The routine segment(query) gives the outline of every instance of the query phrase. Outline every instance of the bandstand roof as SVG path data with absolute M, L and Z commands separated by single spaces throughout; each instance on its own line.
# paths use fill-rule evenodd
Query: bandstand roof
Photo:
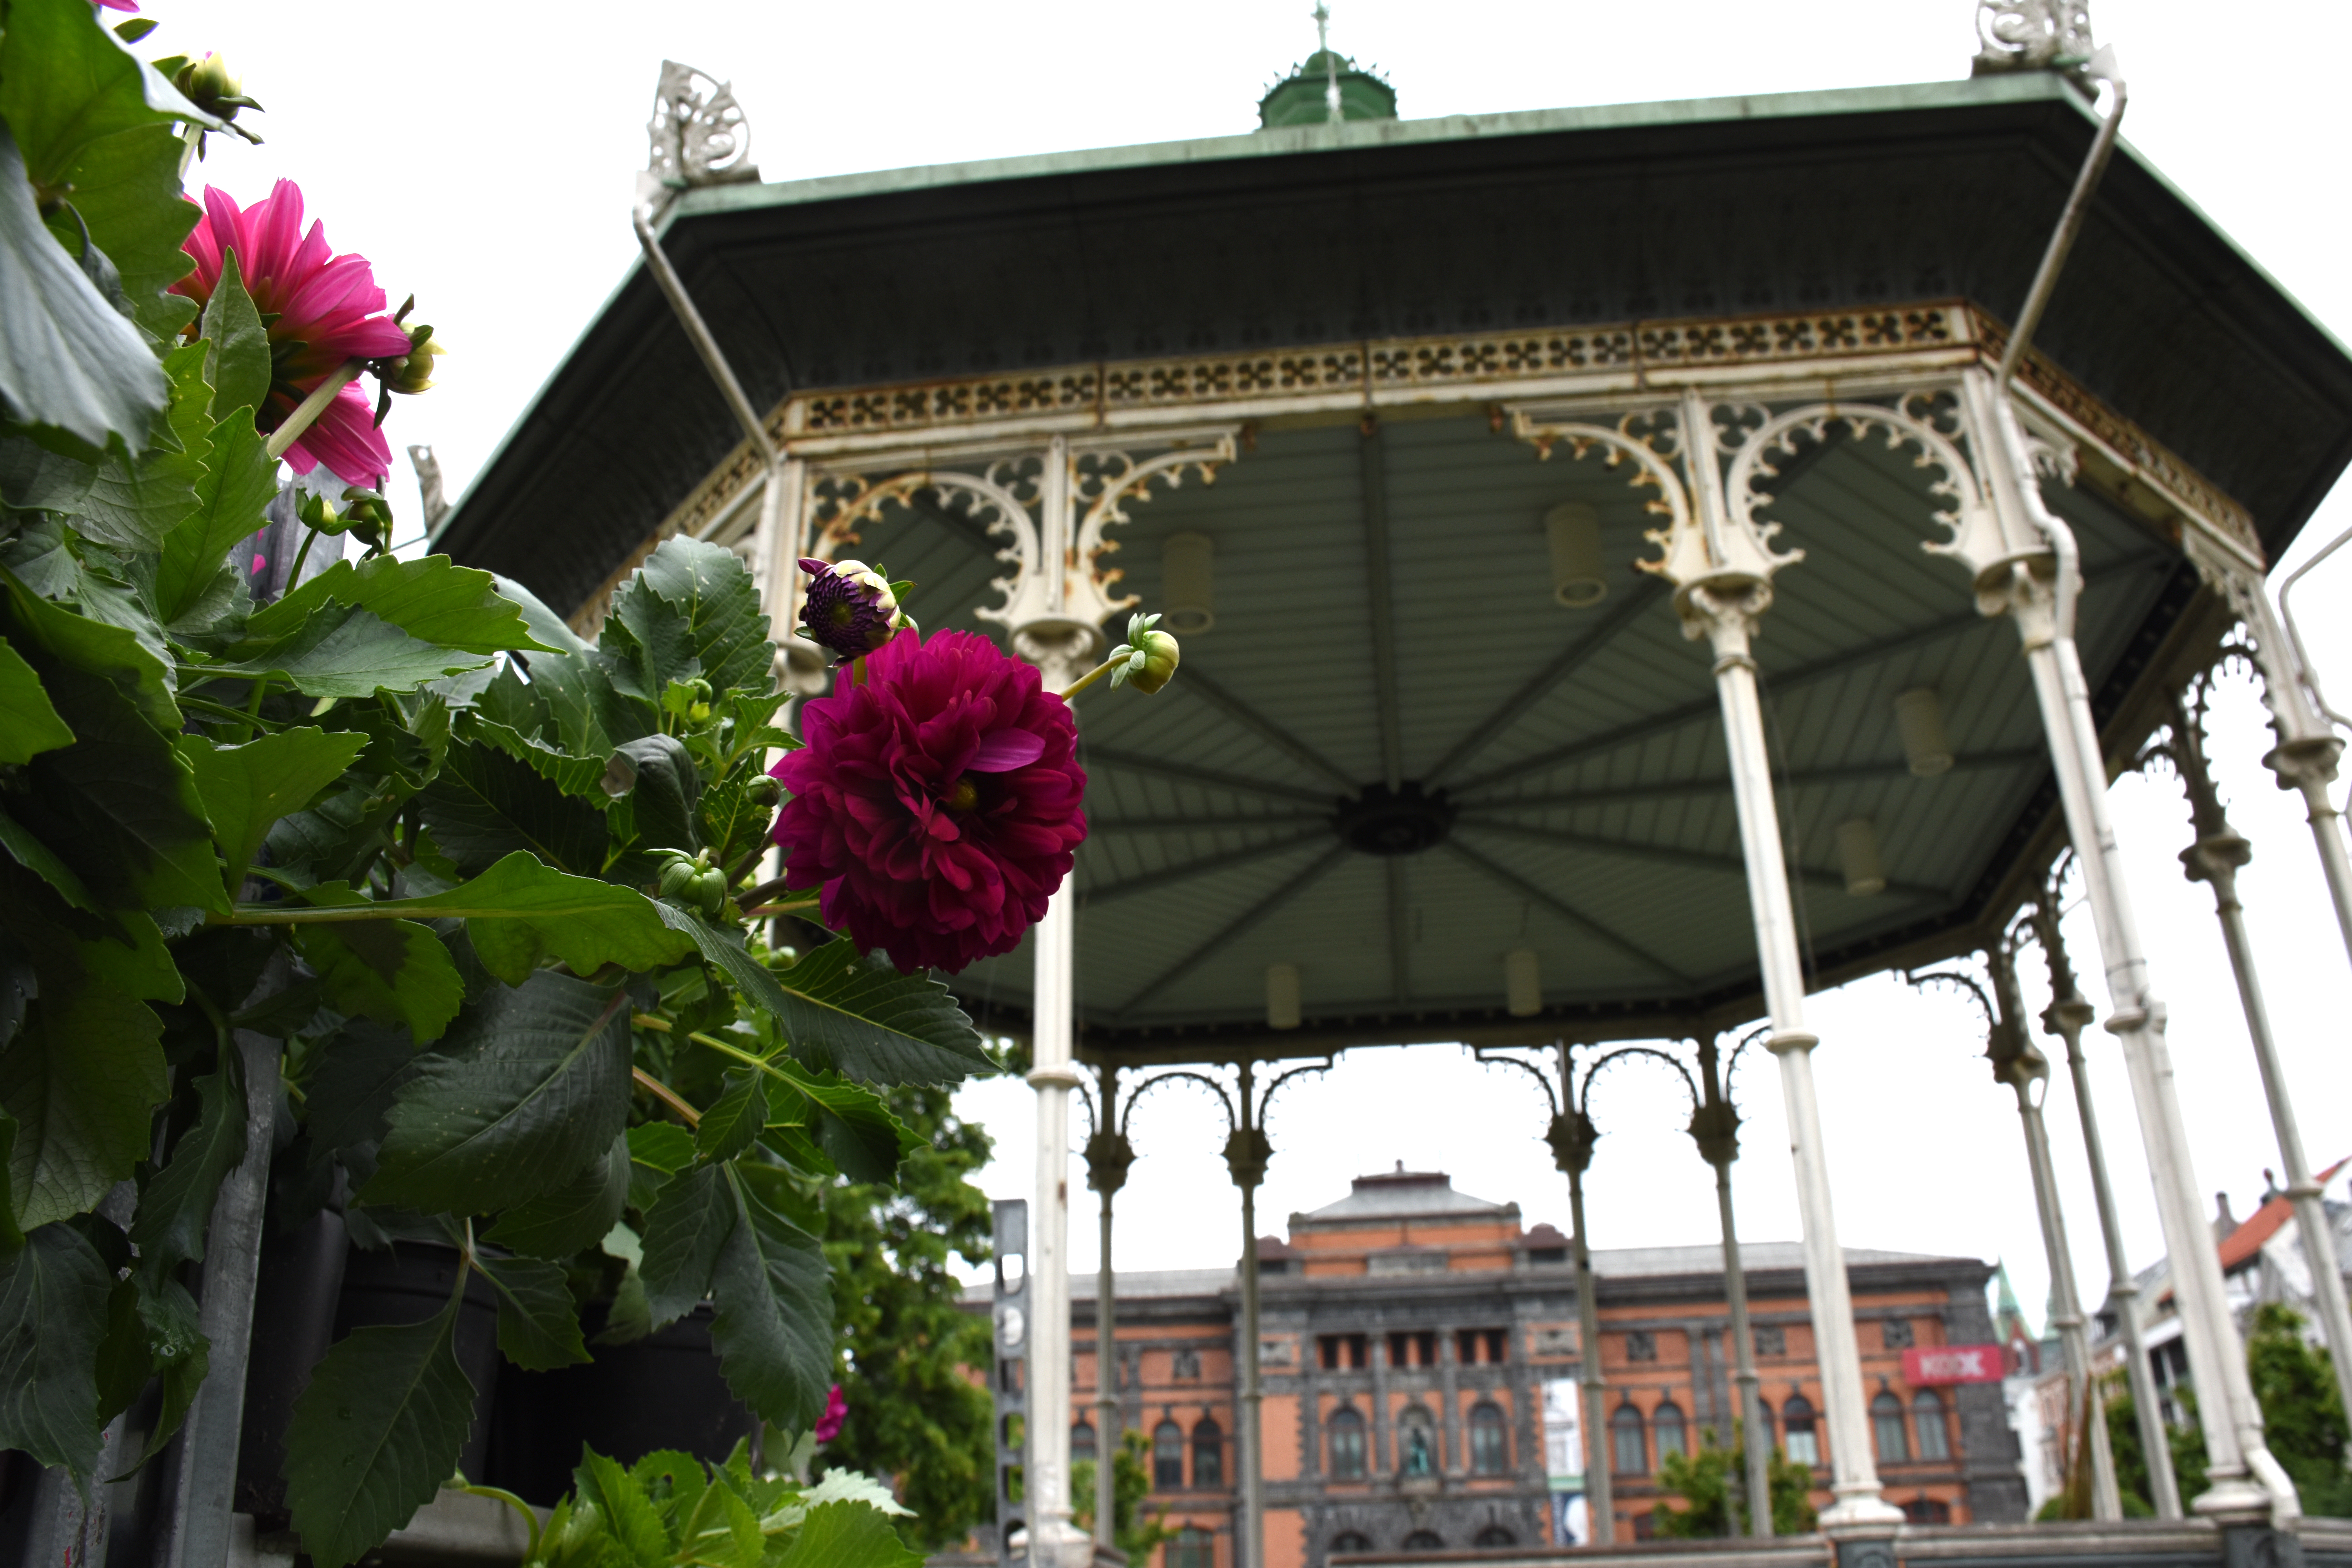
M 1111 431 L 1118 392 L 1247 427 L 1213 485 L 1156 490 L 1117 531 L 1128 588 L 1158 605 L 1160 540 L 1189 530 L 1216 541 L 1216 619 L 1162 696 L 1104 693 L 1081 704 L 1093 833 L 1079 859 L 1077 1004 L 1086 1053 L 1135 1061 L 1313 1052 L 1365 1042 L 1677 1033 L 1755 1013 L 1755 952 L 1712 679 L 1654 583 L 1630 568 L 1652 519 L 1622 472 L 1515 440 L 1496 385 L 1513 345 L 1629 344 L 1628 396 L 1774 332 L 1884 331 L 1910 348 L 1995 346 L 2032 274 L 2093 129 L 2078 95 L 2053 76 L 2032 74 L 1878 89 L 1291 129 L 1158 146 L 688 193 L 667 216 L 664 242 L 756 402 L 812 453 L 995 399 L 1042 422 L 1076 399 Z M 1979 617 L 1958 570 L 1927 558 L 1916 454 L 1849 437 L 1807 447 L 1777 481 L 1771 514 L 1809 557 L 1781 575 L 1759 643 L 1785 826 L 1813 973 L 1833 979 L 1962 945 L 2053 827 L 2056 805 L 2014 628 Z M 2038 341 L 2044 392 L 2139 459 L 2046 488 L 2084 547 L 2084 659 L 2112 746 L 2148 723 L 2144 689 L 2183 639 L 2214 635 L 2171 514 L 2138 476 L 2158 470 L 2275 556 L 2352 455 L 2352 360 L 2223 235 L 2126 148 L 2110 173 Z M 641 266 L 628 275 L 438 535 L 443 548 L 521 580 L 559 609 L 591 606 L 665 526 L 698 524 L 748 469 L 730 419 Z M 918 582 L 923 624 L 969 626 L 1001 568 L 972 511 L 927 492 L 867 524 L 856 553 Z M 1412 857 L 1357 853 L 1333 829 L 1335 804 L 1387 776 L 1447 790 L 1456 816 L 1444 843 Z M 1595 507 L 1607 545 L 1609 596 L 1582 611 L 1552 602 L 1542 516 L 1567 500 Z M 1891 715 L 1895 694 L 1925 684 L 1939 692 L 1959 761 L 1937 778 L 1908 773 Z M 1025 950 L 957 980 L 985 1027 L 1024 1026 L 1030 967 Z M 1871 899 L 1843 891 L 1832 837 L 1853 816 L 1876 821 L 1891 885 Z M 1363 396 L 1252 405 L 1296 362 L 1347 364 Z M 1543 955 L 1544 1013 L 1505 1014 L 1501 954 L 1522 946 Z M 1277 1034 L 1264 1023 L 1264 970 L 1300 965 L 1305 1026 Z

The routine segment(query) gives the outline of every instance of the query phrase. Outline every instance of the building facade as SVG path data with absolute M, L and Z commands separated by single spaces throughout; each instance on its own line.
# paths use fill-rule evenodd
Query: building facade
M 1287 1239 L 1260 1239 L 1265 1568 L 1318 1568 L 1339 1553 L 1567 1544 L 1580 1528 L 1584 1449 L 1574 1386 L 1582 1357 L 1570 1242 L 1549 1225 L 1523 1226 L 1520 1207 L 1458 1193 L 1445 1174 L 1398 1171 L 1357 1178 L 1346 1198 L 1289 1220 Z M 1906 1349 L 1990 1342 L 1987 1266 L 1975 1260 L 1848 1249 L 1848 1267 L 1871 1401 L 1873 1439 L 1888 1497 L 1916 1521 L 2015 1521 L 2024 1515 L 2025 1486 L 1998 1384 L 1914 1388 L 1902 1376 Z M 1118 1277 L 1116 1390 L 1121 1427 L 1148 1438 L 1154 1483 L 1149 1506 L 1178 1532 L 1164 1550 L 1164 1568 L 1231 1568 L 1238 1501 L 1238 1289 L 1233 1270 L 1124 1272 Z M 1735 1391 L 1719 1249 L 1695 1246 L 1596 1252 L 1601 1350 L 1620 1539 L 1652 1535 L 1659 1510 L 1679 1506 L 1658 1479 L 1666 1457 L 1728 1440 Z M 1816 1506 L 1829 1503 L 1826 1423 L 1797 1244 L 1745 1246 L 1761 1385 L 1778 1445 L 1816 1468 Z M 1074 1276 L 1073 1457 L 1090 1458 L 1109 1447 L 1095 1426 L 1094 1277 Z

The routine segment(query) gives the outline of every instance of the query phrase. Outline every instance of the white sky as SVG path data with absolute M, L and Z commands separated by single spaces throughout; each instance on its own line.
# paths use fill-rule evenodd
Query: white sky
M 264 148 L 217 143 L 199 174 L 249 202 L 280 174 L 299 181 L 334 245 L 367 253 L 394 301 L 412 289 L 449 349 L 437 390 L 395 407 L 392 441 L 433 443 L 459 493 L 634 258 L 626 213 L 659 61 L 673 57 L 732 81 L 770 180 L 1248 131 L 1261 90 L 1314 47 L 1309 0 L 1190 0 L 1182 5 L 1003 0 L 998 4 L 627 5 L 588 0 L 555 11 L 456 0 L 247 0 L 235 7 L 151 0 L 152 51 L 223 49 L 261 103 Z M 1334 46 L 1390 75 L 1407 117 L 1897 83 L 1964 75 L 1973 46 L 1970 0 L 1888 0 L 1824 11 L 1718 0 L 1649 0 L 1641 5 L 1500 0 L 1460 13 L 1417 0 L 1335 0 Z M 2186 0 L 2096 0 L 2095 22 L 2134 85 L 2126 138 L 2340 337 L 2352 328 L 2345 207 L 2314 166 L 2341 137 L 2339 100 L 2352 7 L 2303 3 L 2244 27 Z M 2011 1101 L 1980 1061 L 1981 1031 L 1949 993 L 1921 998 L 1885 977 L 1817 997 L 1811 1005 L 1842 1237 L 1849 1244 L 2007 1258 L 2021 1300 L 2038 1312 L 2048 1283 Z M 1260 1229 L 1343 1194 L 1348 1176 L 1405 1162 L 1566 1228 L 1566 1201 L 1532 1094 L 1445 1047 L 1363 1051 L 1278 1101 Z M 2127 779 L 2114 793 L 2201 1183 L 2249 1213 L 2277 1159 L 2208 892 L 2179 876 L 2188 818 L 2175 784 Z M 2331 1000 L 2346 994 L 2347 962 L 2301 814 L 2258 764 L 2267 737 L 2250 689 L 2234 687 L 2217 715 L 2215 753 L 2235 823 L 2258 853 L 2241 882 L 2311 1155 L 2321 1165 L 2352 1151 L 2352 1064 Z M 1681 1131 L 1679 1089 L 1638 1067 L 1606 1080 L 1595 1104 L 1604 1133 L 1587 1202 L 1599 1247 L 1713 1241 L 1711 1178 Z M 1236 1198 L 1215 1152 L 1223 1132 L 1204 1098 L 1171 1089 L 1148 1101 L 1118 1244 L 1126 1267 L 1214 1267 L 1237 1255 Z M 1743 1235 L 1793 1238 L 1798 1225 L 1774 1068 L 1748 1062 L 1737 1089 L 1751 1120 L 1736 1180 Z M 2094 1030 L 2095 1088 L 2136 1264 L 2161 1252 L 2131 1098 L 2112 1040 Z M 2106 1274 L 2063 1067 L 2050 1106 L 2078 1279 L 2095 1302 Z M 1025 1086 L 990 1082 L 961 1100 L 1001 1141 L 982 1184 L 996 1196 L 1029 1195 L 1033 1171 Z M 2331 562 L 2303 596 L 2319 668 L 2352 700 L 2352 630 L 2326 611 L 2352 568 Z M 1092 1200 L 1074 1163 L 1073 1266 L 1096 1266 Z M 2352 521 L 2342 488 L 2322 508 L 2290 565 Z M 2093 932 L 2078 913 L 2069 937 L 2103 1014 Z M 404 536 L 417 526 L 414 488 L 395 479 Z

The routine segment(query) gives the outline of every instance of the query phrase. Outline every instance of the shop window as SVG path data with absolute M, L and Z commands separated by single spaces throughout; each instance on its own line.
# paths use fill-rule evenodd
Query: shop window
M 1951 1458 L 1944 1405 L 1939 1395 L 1931 1390 L 1921 1390 L 1915 1394 L 1913 1401 L 1914 1424 L 1916 1428 L 1917 1458 L 1922 1461 L 1943 1462 Z
M 1181 1489 L 1184 1483 L 1183 1454 L 1184 1436 L 1181 1428 L 1173 1419 L 1164 1419 L 1155 1427 L 1153 1447 L 1153 1484 L 1156 1490 Z
M 1223 1436 L 1221 1426 L 1212 1417 L 1204 1416 L 1195 1425 L 1192 1434 L 1193 1484 L 1195 1488 L 1214 1488 L 1223 1486 Z
M 1637 1477 L 1648 1473 L 1648 1466 L 1643 1418 L 1640 1411 L 1629 1402 L 1620 1405 L 1611 1417 L 1613 1473 Z
M 1490 1401 L 1482 1401 L 1471 1410 L 1469 1426 L 1471 1470 L 1476 1475 L 1503 1476 L 1508 1469 L 1508 1447 L 1507 1420 L 1503 1408 Z
M 1814 1409 L 1801 1394 L 1792 1394 L 1782 1406 L 1781 1420 L 1786 1455 L 1792 1463 L 1819 1468 L 1822 1461 L 1816 1428 Z
M 1909 1462 L 1909 1455 L 1903 1402 L 1891 1392 L 1882 1392 L 1872 1400 L 1871 1414 L 1878 1459 L 1882 1466 Z
M 1342 1406 L 1333 1412 L 1328 1424 L 1328 1438 L 1330 1475 L 1337 1480 L 1362 1480 L 1367 1473 L 1365 1422 L 1363 1416 L 1352 1407 Z

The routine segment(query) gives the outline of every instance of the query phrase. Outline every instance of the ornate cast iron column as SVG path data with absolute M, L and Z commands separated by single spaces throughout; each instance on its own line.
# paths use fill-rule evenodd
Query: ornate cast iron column
M 1117 1065 L 1106 1064 L 1097 1068 L 1099 1105 L 1095 1130 L 1084 1148 L 1089 1186 L 1099 1194 L 1099 1254 L 1097 1278 L 1095 1423 L 1097 1433 L 1094 1540 L 1097 1546 L 1115 1547 L 1115 1462 L 1123 1438 L 1118 1408 L 1115 1279 L 1112 1247 L 1114 1197 L 1127 1182 L 1135 1156 L 1118 1116 Z
M 1973 369 L 1963 373 L 1962 397 L 1990 503 L 1985 514 L 1958 516 L 1950 545 L 1937 547 L 1971 569 L 1980 610 L 2015 618 L 2031 671 L 2069 830 L 2083 867 L 2113 1003 L 2106 1026 L 2120 1041 L 2134 1089 L 2194 1380 L 2201 1392 L 2210 1486 L 2196 1501 L 2196 1511 L 2227 1524 L 2291 1527 L 2301 1512 L 2293 1484 L 2264 1445 L 2263 1424 L 2227 1302 L 2217 1254 L 2200 1211 L 2197 1181 L 2164 1037 L 2164 1007 L 2155 994 L 2132 910 L 2106 798 L 2106 772 L 2073 632 L 2073 607 L 2081 583 L 2071 531 L 2043 507 L 2027 443 L 2009 398 L 1989 373 Z
M 2172 700 L 2170 741 L 2158 751 L 2176 767 L 2189 798 L 2195 840 L 2179 857 L 2188 879 L 2210 884 L 2287 1179 L 2286 1191 L 2294 1211 L 2305 1258 L 2312 1275 L 2314 1297 L 2346 1409 L 2352 1409 L 2352 1323 L 2330 1225 L 2304 1148 L 2267 1012 L 2235 883 L 2237 870 L 2251 861 L 2252 847 L 2228 822 L 2204 750 L 2203 722 L 2213 671 L 2207 669 Z
M 2093 1008 L 2081 997 L 2059 932 L 2057 885 L 2063 874 L 2063 861 L 2028 914 L 2050 971 L 2053 1002 L 2040 1017 L 2045 1032 L 2063 1040 L 2111 1277 L 2105 1309 L 2116 1317 L 2126 1350 L 2127 1377 L 2158 1518 L 2176 1521 L 2182 1516 L 2178 1483 L 2169 1460 L 2169 1441 L 2141 1324 L 2137 1285 L 2126 1252 L 2081 1043 L 2082 1033 L 2095 1016 Z
M 1587 1458 L 1585 1479 L 1589 1544 L 1611 1544 L 1614 1538 L 1612 1469 L 1606 1432 L 1605 1380 L 1601 1368 L 1597 1310 L 1597 1282 L 1592 1265 L 1583 1198 L 1583 1179 L 1591 1165 L 1598 1133 L 1587 1112 L 1573 1093 L 1572 1047 L 1563 1040 L 1559 1047 L 1564 1110 L 1556 1108 L 1546 1138 L 1569 1181 L 1579 1324 L 1579 1374 Z
M 1243 1318 L 1238 1439 L 1242 1517 L 1235 1557 L 1237 1568 L 1263 1568 L 1263 1489 L 1260 1417 L 1259 1300 L 1254 1197 L 1270 1161 L 1270 1143 L 1252 1117 L 1253 1086 L 1252 1064 L 1244 1060 L 1239 1067 L 1240 1121 L 1233 1128 L 1223 1151 L 1232 1179 L 1240 1190 L 1243 1247 L 1237 1266 Z
M 1717 1043 L 1708 1037 L 1697 1041 L 1700 1086 L 1688 1130 L 1704 1159 L 1715 1171 L 1730 1330 L 1735 1342 L 1735 1375 L 1738 1409 L 1744 1426 L 1745 1469 L 1751 1536 L 1765 1540 L 1775 1533 L 1769 1482 L 1772 1447 L 1770 1428 L 1761 1415 L 1760 1381 L 1756 1370 L 1743 1268 L 1736 1229 L 1729 1171 L 1738 1153 L 1738 1134 L 1741 1120 L 1728 1094 L 1730 1069 L 1746 1040 L 1734 1048 L 1730 1061 L 1719 1060 Z
M 1802 1222 L 1807 1286 L 1822 1379 L 1835 1500 L 1821 1518 L 1825 1528 L 1872 1531 L 1901 1523 L 1901 1512 L 1883 1500 L 1871 1445 L 1849 1284 L 1836 1231 L 1822 1127 L 1811 1057 L 1819 1038 L 1804 1027 L 1805 983 L 1774 795 L 1751 642 L 1772 599 L 1773 574 L 1801 558 L 1801 552 L 1775 552 L 1769 542 L 1778 526 L 1755 521 L 1749 505 L 1728 506 L 1720 454 L 1733 445 L 1699 394 L 1686 390 L 1679 406 L 1679 446 L 1690 489 L 1687 503 L 1674 507 L 1673 527 L 1655 533 L 1663 557 L 1640 563 L 1675 584 L 1675 605 L 1687 637 L 1710 641 L 1740 830 L 1763 988 L 1772 1031 L 1763 1043 L 1780 1059 Z M 1856 1563 L 1889 1556 L 1883 1548 L 1856 1544 Z M 1745 462 L 1757 443 L 1740 447 Z

